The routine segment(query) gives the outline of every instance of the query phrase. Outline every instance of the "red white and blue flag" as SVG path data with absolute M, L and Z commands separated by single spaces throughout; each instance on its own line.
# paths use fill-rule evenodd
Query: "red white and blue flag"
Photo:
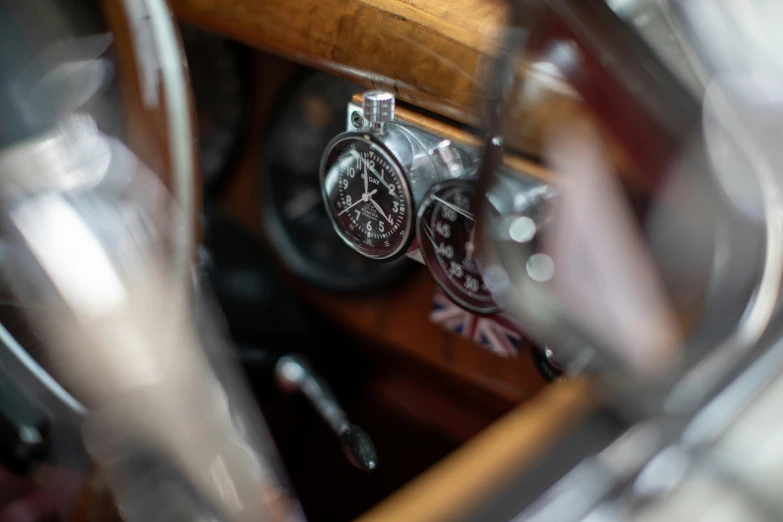
M 431 322 L 439 325 L 444 329 L 466 338 L 500 356 L 508 358 L 514 358 L 518 356 L 522 340 L 521 336 L 512 325 L 501 316 L 484 317 L 476 315 L 464 310 L 454 303 L 438 289 L 434 294 L 430 318 Z

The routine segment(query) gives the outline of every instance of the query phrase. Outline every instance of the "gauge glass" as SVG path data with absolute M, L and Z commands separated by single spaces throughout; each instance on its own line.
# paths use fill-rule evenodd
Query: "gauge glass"
M 348 133 L 338 137 L 327 148 L 321 165 L 321 177 L 324 200 L 333 225 L 340 236 L 350 247 L 367 257 L 382 260 L 389 260 L 403 255 L 410 243 L 412 236 L 413 208 L 408 184 L 397 161 L 369 134 Z
M 265 166 L 262 182 L 263 204 L 263 223 L 270 245 L 288 270 L 301 279 L 324 290 L 343 293 L 368 293 L 386 288 L 409 272 L 412 262 L 404 258 L 390 263 L 378 263 L 359 254 L 347 246 L 335 232 L 324 205 L 320 187 L 319 170 L 322 153 L 333 137 L 343 131 L 345 123 L 345 101 L 361 90 L 357 85 L 324 73 L 313 71 L 293 81 L 279 105 L 264 148 Z
M 452 180 L 435 186 L 427 195 L 420 210 L 417 228 L 417 236 L 424 260 L 437 283 L 449 297 L 459 305 L 472 312 L 482 314 L 496 313 L 498 308 L 482 278 L 475 254 L 475 222 L 473 205 L 474 183 L 462 180 Z

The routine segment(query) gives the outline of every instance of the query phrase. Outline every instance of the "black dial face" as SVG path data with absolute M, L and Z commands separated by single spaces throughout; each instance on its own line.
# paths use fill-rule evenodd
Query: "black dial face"
M 475 220 L 472 207 L 473 201 L 474 184 L 460 179 L 440 184 L 433 188 L 423 202 L 419 215 L 417 235 L 424 260 L 437 283 L 451 299 L 464 308 L 472 312 L 484 314 L 497 312 L 498 308 L 486 286 L 483 281 L 475 255 Z
M 404 254 L 410 242 L 413 212 L 408 184 L 397 162 L 378 144 L 368 135 L 349 134 L 338 138 L 327 149 L 321 167 L 322 188 L 327 210 L 340 237 L 356 251 L 370 258 L 382 260 L 394 258 Z
M 314 72 L 297 81 L 289 91 L 289 95 L 281 104 L 271 127 L 265 150 L 265 172 L 263 178 L 263 222 L 270 244 L 287 269 L 303 280 L 326 290 L 347 293 L 359 292 L 364 293 L 384 288 L 404 275 L 410 267 L 410 261 L 403 259 L 390 263 L 379 263 L 360 255 L 347 246 L 335 232 L 324 205 L 320 187 L 319 170 L 322 153 L 333 137 L 345 128 L 345 101 L 361 89 L 355 85 L 321 72 Z

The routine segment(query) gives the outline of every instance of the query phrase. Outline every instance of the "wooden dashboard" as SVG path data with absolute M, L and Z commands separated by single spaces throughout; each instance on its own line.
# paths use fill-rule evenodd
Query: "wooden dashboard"
M 452 3 L 435 0 L 318 0 L 257 2 L 252 0 L 175 0 L 170 4 L 179 18 L 236 39 L 249 45 L 346 78 L 365 86 L 388 86 L 400 99 L 459 121 L 477 122 L 482 92 L 481 77 L 483 61 L 494 52 L 506 15 L 503 2 L 496 0 L 460 0 Z
M 393 91 L 398 99 L 461 123 L 477 127 L 482 125 L 488 96 L 486 81 L 493 59 L 501 48 L 504 31 L 509 22 L 507 4 L 502 0 L 302 0 L 294 2 L 283 0 L 259 2 L 252 0 L 170 0 L 175 15 L 185 21 L 242 42 L 250 46 L 341 77 L 368 88 L 385 88 Z M 522 62 L 517 69 L 516 78 L 526 78 L 522 98 L 510 104 L 506 140 L 522 153 L 538 156 L 547 135 L 561 124 L 581 121 L 594 125 L 593 119 L 573 89 L 553 70 L 532 62 Z M 611 144 L 610 151 L 618 170 L 628 171 L 627 158 Z M 607 143 L 614 143 L 604 134 Z
M 477 126 L 481 123 L 486 68 L 496 51 L 506 16 L 504 3 L 494 0 L 300 0 L 295 2 L 282 0 L 170 0 L 171 8 L 180 19 L 271 53 L 260 57 L 264 70 L 275 74 L 260 78 L 249 143 L 262 143 L 264 127 L 287 81 L 295 75 L 299 64 L 311 66 L 367 87 L 384 87 L 393 90 L 399 99 L 457 122 Z M 381 345 L 495 395 L 510 406 L 522 405 L 465 448 L 368 514 L 366 520 L 446 520 L 457 510 L 502 480 L 512 466 L 523 465 L 556 434 L 576 421 L 590 403 L 588 386 L 580 381 L 549 387 L 536 369 L 525 345 L 517 359 L 503 359 L 428 322 L 435 285 L 426 270 L 419 270 L 409 283 L 391 293 L 363 298 L 336 297 L 301 285 L 300 293 L 328 317 L 368 345 Z M 586 112 L 571 89 L 556 77 L 540 73 L 533 74 L 535 103 L 526 104 L 515 117 L 524 122 L 515 138 L 519 150 L 536 157 L 547 132 L 560 122 L 586 118 Z M 227 188 L 221 207 L 263 239 L 258 213 L 260 198 L 258 168 L 262 147 L 249 146 L 243 154 L 235 180 Z
M 511 410 L 508 416 L 444 462 L 365 515 L 367 520 L 445 520 L 469 504 L 479 502 L 507 475 L 534 456 L 536 449 L 587 411 L 588 395 L 585 383 L 571 383 L 564 386 L 551 386 L 541 377 L 530 356 L 530 345 L 523 344 L 518 358 L 506 359 L 492 353 L 431 323 L 428 318 L 436 285 L 425 268 L 421 268 L 393 291 L 364 297 L 339 297 L 291 280 L 293 288 L 332 321 L 355 336 L 367 348 L 382 347 L 494 398 L 473 414 L 458 413 L 460 409 L 436 398 L 438 383 L 424 383 L 412 387 L 394 379 L 378 385 L 375 391 L 418 422 L 432 422 L 462 440 L 472 438 L 502 412 Z M 297 73 L 297 64 L 271 55 L 262 54 L 257 57 L 258 74 L 275 70 L 274 80 L 259 78 L 249 142 L 239 163 L 237 172 L 222 199 L 222 209 L 249 228 L 264 242 L 259 215 L 262 193 L 258 166 L 262 164 L 263 148 L 252 144 L 263 143 L 266 125 L 280 93 Z M 418 125 L 432 124 L 426 118 L 402 110 L 403 117 L 416 119 Z M 438 420 L 428 419 L 427 408 L 445 408 Z M 541 178 L 549 174 L 532 164 L 525 164 Z M 451 136 L 458 139 L 470 140 L 470 136 Z M 418 512 L 423 518 L 412 516 Z

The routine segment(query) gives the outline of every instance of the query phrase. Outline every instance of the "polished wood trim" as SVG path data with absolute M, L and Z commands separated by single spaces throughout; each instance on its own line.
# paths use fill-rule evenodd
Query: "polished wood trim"
M 519 358 L 507 359 L 490 352 L 469 340 L 447 331 L 429 321 L 435 284 L 427 270 L 423 267 L 406 283 L 399 285 L 393 292 L 360 298 L 340 297 L 316 291 L 310 288 L 303 288 L 301 294 L 333 321 L 371 345 L 376 344 L 396 351 L 470 383 L 512 404 L 518 404 L 530 398 L 547 385 L 534 366 L 530 353 L 532 346 L 525 340 L 521 343 Z
M 251 46 L 348 79 L 368 88 L 385 88 L 394 92 L 398 99 L 466 124 L 480 127 L 487 99 L 486 80 L 493 58 L 500 48 L 499 40 L 507 23 L 506 2 L 499 0 L 286 0 L 170 0 L 171 6 L 177 16 L 188 22 L 241 41 Z M 521 64 L 519 73 L 526 76 L 526 87 L 522 102 L 513 104 L 507 140 L 523 152 L 535 155 L 540 152 L 543 141 L 552 128 L 565 122 L 585 117 L 584 108 L 575 92 L 559 77 L 529 64 Z
M 495 52 L 499 32 L 506 18 L 505 2 L 497 0 L 461 0 L 450 2 L 430 0 L 271 0 L 260 2 L 253 0 L 175 0 L 170 3 L 176 15 L 190 22 L 227 35 L 253 46 L 326 71 L 346 77 L 367 86 L 385 86 L 393 89 L 399 98 L 458 119 L 475 119 L 475 109 L 481 102 L 481 74 L 486 56 Z
M 517 404 L 532 396 L 546 384 L 533 365 L 525 344 L 518 359 L 504 359 L 467 340 L 445 331 L 428 320 L 436 284 L 423 266 L 407 282 L 402 282 L 386 293 L 357 297 L 340 296 L 319 291 L 308 285 L 289 280 L 299 295 L 310 302 L 329 318 L 370 345 L 378 345 L 412 358 L 479 387 L 512 404 Z M 261 186 L 260 177 L 268 174 L 264 168 L 263 147 L 267 125 L 275 106 L 296 73 L 296 65 L 271 55 L 258 54 L 255 70 L 258 88 L 247 147 L 239 162 L 237 174 L 226 188 L 221 207 L 229 215 L 240 222 L 263 240 L 263 232 L 259 215 Z
M 535 398 L 505 416 L 444 460 L 359 519 L 360 522 L 401 522 L 405 521 L 434 522 L 453 520 L 477 505 L 523 467 L 530 464 L 562 432 L 572 426 L 590 410 L 592 394 L 590 383 L 582 380 L 573 380 L 549 387 Z

